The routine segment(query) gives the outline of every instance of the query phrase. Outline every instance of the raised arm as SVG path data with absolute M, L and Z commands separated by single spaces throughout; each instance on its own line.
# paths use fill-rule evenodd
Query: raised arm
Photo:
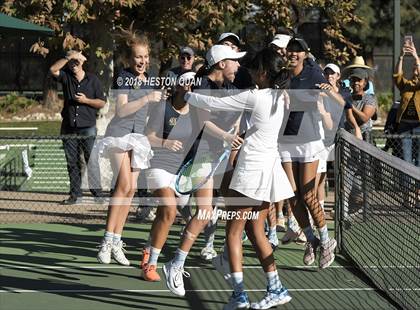
M 190 104 L 197 107 L 204 109 L 209 109 L 213 111 L 219 110 L 220 111 L 235 111 L 252 110 L 256 103 L 253 99 L 253 95 L 250 90 L 236 94 L 236 95 L 218 98 L 218 97 L 207 96 L 191 92 L 187 92 L 185 96 L 185 100 Z
M 162 91 L 158 91 L 154 90 L 155 91 L 147 92 L 145 91 L 143 96 L 138 99 L 128 102 L 128 94 L 118 94 L 117 99 L 116 114 L 120 117 L 125 117 L 136 112 L 144 106 L 149 103 L 155 102 L 156 103 L 160 102 L 163 97 L 162 95 Z

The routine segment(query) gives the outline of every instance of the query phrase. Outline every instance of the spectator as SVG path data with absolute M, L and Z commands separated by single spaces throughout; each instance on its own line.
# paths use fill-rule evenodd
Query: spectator
M 345 126 L 346 130 L 353 132 L 357 137 L 366 141 L 369 141 L 373 123 L 372 119 L 376 113 L 377 107 L 377 101 L 375 95 L 367 94 L 368 84 L 369 79 L 367 70 L 364 68 L 356 68 L 352 69 L 349 77 L 352 90 L 352 109 L 346 109 L 346 121 Z
M 105 105 L 105 99 L 101 83 L 96 75 L 83 71 L 83 65 L 87 58 L 79 52 L 75 51 L 69 51 L 65 58 L 57 60 L 50 68 L 51 74 L 63 85 L 64 105 L 61 114 L 63 119 L 61 127 L 61 135 L 76 135 L 76 137 L 64 137 L 63 144 L 67 162 L 67 166 L 70 182 L 70 197 L 62 202 L 64 205 L 71 205 L 77 203 L 78 198 L 82 198 L 81 181 L 81 164 L 80 159 L 81 151 L 83 151 L 85 162 L 88 163 L 95 140 L 96 136 L 96 117 L 98 110 Z M 96 200 L 101 200 L 102 193 L 100 183 L 100 174 L 99 167 L 96 160 L 92 160 L 88 166 L 88 175 L 89 187 Z
M 217 44 L 220 45 L 224 45 L 228 46 L 233 50 L 236 52 L 239 52 L 240 48 L 240 40 L 239 36 L 233 33 L 228 32 L 226 33 L 222 33 L 219 37 Z
M 420 66 L 420 60 L 417 54 L 414 44 L 411 42 L 404 45 L 401 51 L 400 57 L 395 69 L 394 80 L 396 85 L 400 91 L 401 95 L 401 103 L 397 112 L 396 121 L 398 125 L 397 133 L 409 135 L 414 134 L 420 134 L 420 84 L 419 80 Z M 403 77 L 403 71 L 402 67 L 403 61 L 405 55 L 410 55 L 414 57 L 415 63 L 413 70 L 413 76 L 409 81 Z M 412 137 L 407 137 L 402 139 L 403 159 L 411 163 L 413 159 L 412 152 L 412 145 L 413 141 Z M 417 143 L 416 165 L 420 168 L 420 144 Z
M 364 60 L 362 56 L 356 56 L 353 60 L 353 61 L 349 66 L 345 67 L 342 74 L 345 79 L 343 81 L 345 87 L 350 87 L 350 80 L 346 78 L 350 74 L 352 70 L 356 68 L 360 68 L 367 69 L 369 74 L 369 71 L 373 70 L 372 69 L 372 68 L 366 65 Z M 371 81 L 368 82 L 368 87 L 365 94 L 369 94 L 373 95 L 375 94 L 373 82 Z
M 194 51 L 191 47 L 185 46 L 186 47 L 181 47 L 179 51 L 178 62 L 179 60 L 179 66 L 171 69 L 169 70 L 168 75 L 170 77 L 176 78 L 180 75 L 193 69 L 193 64 L 195 60 L 195 55 Z

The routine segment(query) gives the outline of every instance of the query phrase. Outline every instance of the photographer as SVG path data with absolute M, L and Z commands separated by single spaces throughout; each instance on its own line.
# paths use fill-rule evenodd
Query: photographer
M 407 40 L 402 48 L 400 56 L 395 69 L 395 74 L 393 75 L 395 84 L 400 91 L 401 97 L 401 103 L 397 112 L 396 120 L 397 124 L 397 133 L 409 135 L 414 134 L 420 134 L 420 84 L 419 80 L 420 66 L 420 60 L 418 56 L 412 40 Z M 413 69 L 413 75 L 409 81 L 403 77 L 403 70 L 402 68 L 404 56 L 410 55 L 414 58 L 415 62 Z M 402 139 L 403 159 L 411 163 L 413 159 L 412 152 L 412 145 L 413 141 L 411 137 L 407 137 Z M 420 144 L 417 143 L 416 165 L 420 167 Z
M 69 205 L 77 203 L 77 199 L 82 197 L 81 182 L 81 169 L 80 156 L 82 149 L 86 164 L 88 163 L 95 140 L 97 131 L 96 128 L 96 119 L 97 111 L 105 105 L 105 99 L 101 83 L 96 75 L 83 71 L 83 65 L 87 58 L 81 52 L 75 51 L 69 51 L 65 58 L 59 60 L 50 67 L 50 73 L 63 85 L 64 105 L 61 114 L 63 119 L 61 129 L 61 135 L 72 135 L 77 137 L 67 137 L 63 139 L 63 144 L 67 162 L 67 166 L 70 182 L 70 197 L 62 202 L 62 204 Z M 100 182 L 99 167 L 92 165 L 88 165 L 88 175 L 89 187 L 96 200 L 102 200 L 102 196 Z

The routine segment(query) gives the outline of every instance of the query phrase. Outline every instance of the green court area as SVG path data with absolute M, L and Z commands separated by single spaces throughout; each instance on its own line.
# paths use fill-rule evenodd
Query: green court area
M 166 288 L 164 281 L 152 283 L 143 281 L 139 267 L 140 251 L 148 236 L 150 224 L 128 224 L 125 229 L 124 240 L 127 245 L 127 256 L 133 265 L 128 268 L 115 264 L 101 265 L 96 262 L 97 247 L 103 232 L 103 225 L 47 224 L 2 224 L 0 228 L 0 271 L 1 275 L 0 308 L 9 310 L 88 309 L 113 310 L 134 309 L 222 309 L 231 294 L 230 288 L 210 264 L 202 260 L 199 253 L 204 244 L 200 237 L 186 261 L 186 271 L 191 274 L 191 278 L 184 278 L 187 294 L 183 299 L 174 295 Z M 275 253 L 280 276 L 284 285 L 288 288 L 293 300 L 278 309 L 349 309 L 398 309 L 357 270 L 349 261 L 339 256 L 331 267 L 320 272 L 316 266 L 308 267 L 302 266 L 303 246 L 293 244 L 285 246 L 280 246 Z M 266 279 L 248 240 L 244 245 L 245 285 L 252 301 L 259 299 L 265 294 Z M 159 260 L 159 272 L 163 280 L 162 265 L 173 257 L 180 238 L 181 225 L 174 225 Z M 222 247 L 224 230 L 221 223 L 215 243 L 217 251 Z M 278 233 L 280 239 L 283 233 Z

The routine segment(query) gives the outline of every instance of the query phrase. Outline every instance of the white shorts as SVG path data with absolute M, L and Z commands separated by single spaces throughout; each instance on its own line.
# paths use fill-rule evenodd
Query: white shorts
M 320 159 L 318 164 L 317 173 L 325 173 L 327 170 L 327 161 L 322 159 Z
M 279 143 L 279 151 L 281 158 L 281 162 L 301 162 L 299 163 L 313 162 L 319 160 L 325 147 L 322 140 L 312 141 L 305 143 L 301 144 L 293 143 Z
M 146 170 L 147 185 L 149 190 L 152 191 L 163 188 L 171 188 L 175 193 L 178 198 L 178 205 L 183 206 L 187 204 L 189 199 L 190 195 L 182 195 L 177 192 L 175 188 L 175 184 L 177 175 L 170 173 L 163 169 L 154 168 Z

